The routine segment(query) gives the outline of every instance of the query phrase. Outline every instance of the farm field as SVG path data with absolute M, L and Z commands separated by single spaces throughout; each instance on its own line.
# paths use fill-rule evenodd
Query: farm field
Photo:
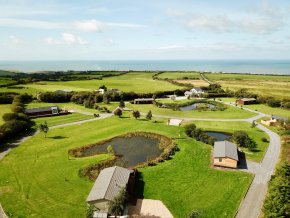
M 9 84 L 13 82 L 13 80 L 8 78 L 0 78 L 0 86 L 3 85 Z
M 126 104 L 126 107 L 130 109 L 137 110 L 141 112 L 146 113 L 150 110 L 152 111 L 153 115 L 171 116 L 175 117 L 186 118 L 203 118 L 224 119 L 229 119 L 246 118 L 250 117 L 255 116 L 255 113 L 247 111 L 232 107 L 229 106 L 226 110 L 222 111 L 199 111 L 195 110 L 187 111 L 175 111 L 171 109 L 163 108 L 158 108 L 157 106 L 153 105 L 145 105 Z
M 85 200 L 93 184 L 92 182 L 78 176 L 78 170 L 89 164 L 113 157 L 106 154 L 77 159 L 68 159 L 67 153 L 69 149 L 92 143 L 132 131 L 149 131 L 175 138 L 181 138 L 176 141 L 180 149 L 172 159 L 156 166 L 141 169 L 144 183 L 144 197 L 162 200 L 175 217 L 182 217 L 194 210 L 200 210 L 204 217 L 212 217 L 218 214 L 225 214 L 233 217 L 251 181 L 252 175 L 240 172 L 217 170 L 210 168 L 210 146 L 196 141 L 185 136 L 183 127 L 168 126 L 163 123 L 153 123 L 152 121 L 136 120 L 132 118 L 121 118 L 113 117 L 102 120 L 95 121 L 80 125 L 74 125 L 50 130 L 46 138 L 40 133 L 13 149 L 10 154 L 0 161 L 0 197 L 1 203 L 8 215 L 18 217 L 84 217 L 86 205 Z M 83 137 L 78 137 L 81 130 Z
M 165 72 L 163 73 L 158 75 L 157 77 L 163 79 L 167 79 L 165 78 L 169 79 L 178 80 L 183 80 L 185 76 L 186 77 L 189 79 L 199 80 L 200 79 L 200 75 L 199 72 Z
M 264 137 L 268 139 L 269 141 L 269 138 L 267 134 L 261 130 L 257 128 L 250 128 L 251 124 L 247 122 L 225 122 L 203 121 L 195 121 L 192 123 L 195 123 L 198 128 L 201 128 L 208 131 L 212 131 L 223 132 L 232 133 L 235 131 L 246 131 L 250 138 L 252 138 L 257 144 L 257 148 L 255 152 L 249 150 L 245 148 L 242 148 L 246 155 L 246 158 L 257 162 L 263 161 L 262 160 L 267 150 L 269 143 L 267 142 L 263 142 L 261 139 Z
M 112 77 L 104 78 L 101 80 L 90 80 L 58 82 L 42 82 L 30 84 L 25 85 L 25 87 L 42 91 L 52 91 L 64 89 L 76 91 L 90 91 L 97 90 L 101 85 L 105 85 L 108 89 L 112 88 L 116 88 L 122 91 L 128 92 L 130 91 L 140 93 L 146 93 L 148 92 L 153 93 L 159 91 L 174 90 L 182 88 L 180 87 L 164 81 L 154 80 L 152 78 L 153 73 L 147 73 L 129 73 L 124 75 Z
M 271 96 L 279 98 L 290 98 L 290 76 L 282 76 L 260 75 L 236 74 L 224 74 L 212 73 L 208 73 L 204 75 L 211 81 L 219 83 L 224 88 L 228 88 L 233 90 L 237 90 L 241 88 L 245 88 L 249 91 L 260 95 L 267 96 Z
M 6 113 L 10 113 L 11 112 L 10 105 L 11 104 L 0 104 L 0 124 L 1 126 L 4 122 L 2 118 L 2 116 Z
M 6 87 L 0 87 L 0 92 L 14 92 L 22 94 L 23 93 L 27 93 L 32 95 L 36 97 L 37 93 L 38 93 L 41 91 L 34 88 L 23 87 L 22 85 L 16 85 L 18 86 Z
M 179 83 L 187 84 L 191 84 L 195 87 L 208 86 L 209 84 L 203 80 L 173 80 Z

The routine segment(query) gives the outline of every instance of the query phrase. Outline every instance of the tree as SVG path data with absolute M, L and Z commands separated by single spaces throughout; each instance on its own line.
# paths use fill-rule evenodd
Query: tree
M 150 109 L 146 115 L 146 119 L 148 120 L 151 120 L 152 118 L 152 113 Z
M 248 138 L 246 145 L 247 148 L 252 151 L 256 149 L 257 145 L 257 143 L 250 138 Z
M 104 91 L 107 91 L 107 87 L 104 85 L 102 85 L 98 88 L 100 89 L 104 89 Z
M 134 110 L 132 113 L 133 117 L 135 117 L 135 119 L 141 118 L 139 117 L 141 116 L 139 111 L 138 110 Z
M 247 133 L 243 131 L 238 131 L 234 132 L 232 137 L 234 142 L 239 146 L 243 147 L 247 147 L 247 143 L 249 139 L 249 137 Z
M 196 125 L 193 123 L 191 124 L 189 124 L 185 126 L 185 131 L 186 135 L 191 137 L 192 136 L 192 132 L 196 129 Z
M 122 188 L 119 193 L 113 200 L 109 202 L 109 207 L 108 212 L 112 215 L 119 216 L 117 215 L 122 215 L 124 209 L 127 202 L 127 193 L 125 188 Z
M 44 132 L 45 137 L 46 139 L 46 136 L 49 130 L 49 128 L 46 122 L 46 120 L 44 123 L 39 125 L 39 128 L 40 132 Z
M 255 128 L 257 125 L 258 124 L 254 121 L 252 121 L 251 126 L 251 128 Z
M 290 165 L 286 162 L 285 161 L 276 171 L 276 175 L 272 176 L 270 181 L 269 182 L 269 188 L 266 200 L 265 201 L 263 210 L 264 214 L 264 217 L 269 217 L 273 218 L 280 217 L 289 217 L 290 215 L 290 181 Z
M 119 104 L 119 107 L 124 108 L 125 106 L 125 104 L 123 100 L 121 100 Z
M 114 111 L 114 115 L 121 117 L 122 115 L 122 110 L 119 108 L 118 108 Z

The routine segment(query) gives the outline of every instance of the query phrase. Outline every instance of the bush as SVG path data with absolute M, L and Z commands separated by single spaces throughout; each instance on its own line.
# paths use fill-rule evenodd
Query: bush
M 74 93 L 66 93 L 50 92 L 46 92 L 44 93 L 40 93 L 38 96 L 39 99 L 44 102 L 59 103 L 66 102 L 70 102 L 71 98 L 73 94 Z
M 121 215 L 122 215 L 123 211 L 128 200 L 128 198 L 127 193 L 125 188 L 121 188 L 119 193 L 113 200 L 109 202 L 109 206 L 108 211 L 111 215 L 116 215 L 114 216 Z
M 262 137 L 261 140 L 263 142 L 268 142 L 268 139 L 264 137 Z
M 276 173 L 271 179 L 269 182 L 269 188 L 268 192 L 263 208 L 264 216 L 273 218 L 280 217 L 290 217 L 290 166 L 286 161 L 283 165 L 278 168 L 277 167 Z
M 196 125 L 193 123 L 191 124 L 189 124 L 185 126 L 185 132 L 187 136 L 191 137 L 192 136 L 192 132 L 196 129 Z
M 247 147 L 247 144 L 249 137 L 247 133 L 243 131 L 237 131 L 235 132 L 234 132 L 232 137 L 234 142 L 239 146 L 243 147 Z
M 281 105 L 281 101 L 276 99 L 269 99 L 268 98 L 267 103 L 270 107 L 280 107 Z

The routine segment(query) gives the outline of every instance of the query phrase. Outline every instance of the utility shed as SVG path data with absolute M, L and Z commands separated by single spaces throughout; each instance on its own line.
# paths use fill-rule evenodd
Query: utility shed
M 216 141 L 214 144 L 214 165 L 219 166 L 234 168 L 237 168 L 238 158 L 238 154 L 237 147 L 235 144 L 228 141 Z
M 140 99 L 136 99 L 134 100 L 134 104 L 153 104 L 154 103 L 154 99 L 152 98 L 144 98 Z
M 257 103 L 255 98 L 244 98 L 237 100 L 237 103 L 241 105 L 242 105 L 256 104 Z
M 56 106 L 46 106 L 48 107 L 43 107 L 33 108 L 25 109 L 25 114 L 31 118 L 42 117 L 56 115 L 60 114 L 59 113 L 59 108 Z
M 125 168 L 114 166 L 115 167 L 110 167 L 102 170 L 100 173 L 93 186 L 86 201 L 90 204 L 92 204 L 101 211 L 104 212 L 108 212 L 108 203 L 114 199 L 119 193 L 121 189 L 127 186 L 129 179 L 131 171 Z

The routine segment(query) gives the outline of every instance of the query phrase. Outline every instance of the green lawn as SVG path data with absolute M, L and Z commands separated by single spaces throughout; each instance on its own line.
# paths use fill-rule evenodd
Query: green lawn
M 0 124 L 1 126 L 4 122 L 2 118 L 2 116 L 6 113 L 10 113 L 11 111 L 10 104 L 0 104 Z
M 73 109 L 82 111 L 92 113 L 99 113 L 99 111 L 95 109 L 87 108 L 86 108 L 82 105 L 76 104 L 71 102 L 63 103 L 49 103 L 33 101 L 34 102 L 29 103 L 26 107 L 26 108 L 30 108 L 39 107 L 56 105 L 60 107 L 62 109 L 66 109 L 68 110 Z M 119 102 L 110 102 L 110 104 L 99 103 L 98 105 L 101 107 L 107 107 L 110 111 L 114 110 L 117 106 L 118 108 Z
M 4 85 L 9 84 L 13 82 L 13 80 L 9 78 L 1 78 L 0 76 L 0 85 Z
M 72 113 L 72 114 L 57 116 L 47 117 L 37 118 L 32 120 L 34 121 L 36 126 L 37 126 L 40 124 L 45 122 L 46 121 L 49 127 L 62 124 L 68 123 L 85 120 L 95 118 L 91 115 L 86 115 L 78 113 Z
M 187 117 L 190 118 L 206 118 L 225 119 L 246 118 L 250 117 L 255 116 L 255 113 L 228 106 L 227 110 L 221 111 L 199 111 L 195 110 L 187 111 L 173 111 L 172 109 L 162 108 L 158 108 L 157 106 L 153 105 L 143 105 L 127 104 L 126 107 L 146 113 L 150 110 L 152 111 L 154 117 L 154 114 L 158 115 L 171 116 L 183 118 Z
M 287 97 L 290 98 L 290 76 L 283 76 L 261 75 L 237 74 L 230 74 L 210 73 L 212 74 L 207 73 L 206 75 L 210 80 L 221 84 L 223 88 L 228 88 L 233 90 L 237 90 L 241 88 L 245 88 L 249 91 L 260 95 L 267 96 L 273 96 L 279 98 L 283 98 Z
M 85 200 L 92 187 L 93 183 L 78 176 L 78 170 L 89 164 L 112 157 L 107 155 L 101 155 L 85 158 L 69 160 L 67 153 L 69 149 L 92 143 L 132 131 L 150 131 L 172 137 L 185 137 L 183 127 L 168 126 L 163 123 L 157 123 L 129 118 L 122 118 L 113 117 L 102 120 L 95 121 L 80 125 L 74 125 L 50 130 L 46 139 L 41 133 L 36 135 L 11 151 L 5 158 L 0 161 L 0 200 L 2 205 L 7 213 L 16 217 L 85 217 Z M 217 170 L 209 168 L 211 147 L 188 138 L 177 140 L 180 150 L 172 160 L 162 163 L 155 167 L 143 168 L 142 171 L 145 183 L 144 196 L 148 198 L 159 199 L 163 201 L 175 217 L 182 217 L 194 209 L 202 210 L 204 217 L 218 217 L 233 217 L 249 185 L 252 178 L 250 174 L 239 172 Z
M 235 131 L 239 131 L 239 130 L 247 132 L 250 137 L 251 138 L 257 143 L 258 147 L 256 152 L 250 151 L 244 147 L 243 150 L 246 154 L 246 158 L 258 162 L 262 161 L 263 158 L 267 150 L 269 142 L 262 142 L 261 138 L 264 137 L 268 139 L 269 141 L 269 138 L 267 134 L 261 130 L 257 128 L 250 128 L 251 124 L 247 122 L 224 122 L 202 121 L 194 121 L 198 128 L 201 128 L 205 130 L 212 131 L 225 132 L 232 133 Z
M 30 84 L 24 86 L 31 89 L 35 89 L 41 91 L 52 91 L 64 89 L 78 91 L 90 91 L 97 90 L 100 85 L 105 85 L 108 89 L 113 88 L 117 88 L 123 91 L 131 91 L 139 93 L 146 93 L 148 92 L 153 93 L 158 91 L 173 90 L 180 89 L 180 87 L 164 81 L 154 80 L 152 78 L 153 73 L 129 73 L 124 75 L 112 77 L 104 78 L 101 80 L 90 80 L 59 82 L 41 82 Z
M 268 106 L 264 104 L 257 104 L 253 105 L 246 105 L 243 107 L 259 111 L 266 114 L 270 115 L 274 115 L 283 117 L 287 118 L 290 117 L 290 110 L 288 110 L 280 108 L 276 108 Z

